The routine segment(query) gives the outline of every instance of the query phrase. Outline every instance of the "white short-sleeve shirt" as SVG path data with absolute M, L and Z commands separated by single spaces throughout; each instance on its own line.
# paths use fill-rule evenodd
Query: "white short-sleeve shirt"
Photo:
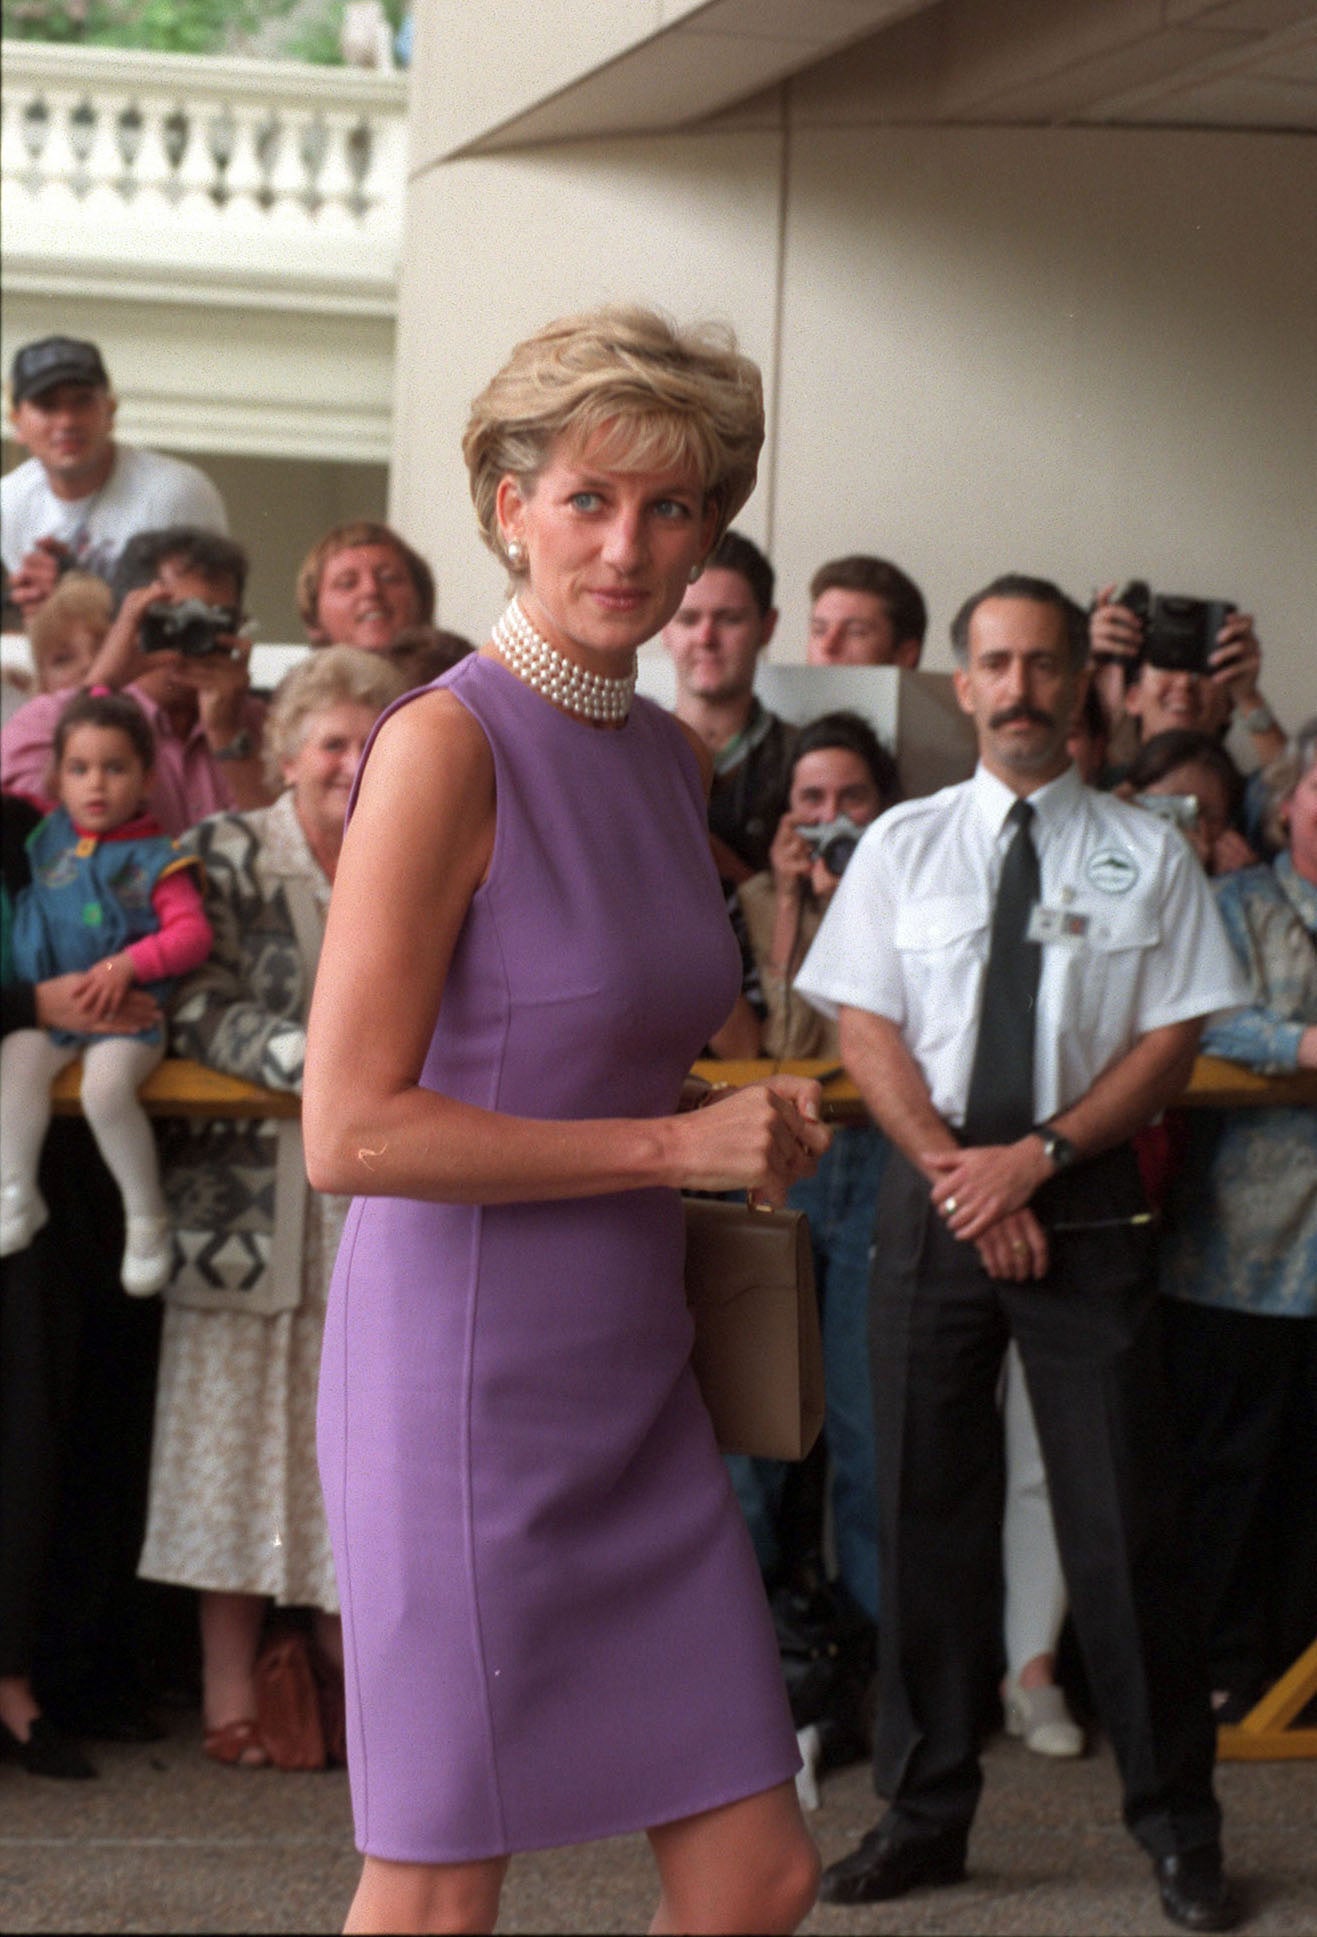
M 1108 1067 L 1153 1029 L 1236 1007 L 1249 999 L 1247 980 L 1232 951 L 1202 868 L 1179 831 L 1147 812 L 1086 787 L 1073 768 L 1030 795 L 1041 882 L 1040 907 L 1050 913 L 1059 937 L 1043 942 L 1034 1049 L 1035 1120 L 1042 1121 L 1075 1104 Z M 866 1010 L 896 1023 L 927 1084 L 935 1108 L 953 1126 L 962 1123 L 974 1055 L 996 884 L 1010 835 L 1006 817 L 1017 796 L 980 765 L 971 781 L 893 808 L 868 830 L 850 862 L 794 987 L 828 1016 L 847 1006 Z
M 228 528 L 224 504 L 217 487 L 197 467 L 171 456 L 116 443 L 114 465 L 103 487 L 83 498 L 65 502 L 52 492 L 43 466 L 33 457 L 0 479 L 0 544 L 5 565 L 13 573 L 39 538 L 50 537 L 70 546 L 79 568 L 109 578 L 127 541 L 137 533 L 186 523 L 226 535 Z

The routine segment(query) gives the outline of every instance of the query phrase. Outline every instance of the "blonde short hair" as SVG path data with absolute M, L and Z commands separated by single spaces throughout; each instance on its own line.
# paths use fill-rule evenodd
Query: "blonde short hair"
M 294 759 L 305 741 L 309 723 L 317 714 L 344 703 L 372 707 L 377 715 L 409 688 L 406 678 L 385 656 L 349 646 L 332 646 L 315 651 L 285 675 L 276 689 L 265 721 L 263 747 L 265 775 L 272 788 L 284 787 L 283 762 Z
M 66 573 L 26 624 L 28 640 L 39 681 L 46 661 L 74 628 L 87 628 L 100 640 L 108 633 L 113 607 L 113 597 L 109 584 L 91 573 L 75 572 Z
M 581 442 L 598 438 L 601 464 L 624 471 L 661 470 L 690 463 L 698 471 L 706 498 L 717 506 L 716 543 L 753 491 L 764 430 L 762 383 L 757 365 L 739 353 L 731 329 L 711 322 L 680 328 L 661 313 L 638 306 L 615 305 L 559 319 L 516 346 L 506 364 L 474 402 L 462 445 L 481 537 L 511 571 L 498 522 L 496 500 L 499 483 L 508 473 L 531 485 L 557 439 L 567 433 Z

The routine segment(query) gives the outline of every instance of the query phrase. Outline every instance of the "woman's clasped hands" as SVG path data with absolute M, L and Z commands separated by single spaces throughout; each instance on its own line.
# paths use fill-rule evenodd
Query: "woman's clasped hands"
M 820 1121 L 821 1090 L 817 1081 L 783 1074 L 734 1090 L 714 1103 L 672 1120 L 679 1142 L 680 1186 L 684 1189 L 709 1192 L 748 1190 L 769 1207 L 782 1207 L 793 1184 L 812 1174 L 831 1140 L 831 1133 Z

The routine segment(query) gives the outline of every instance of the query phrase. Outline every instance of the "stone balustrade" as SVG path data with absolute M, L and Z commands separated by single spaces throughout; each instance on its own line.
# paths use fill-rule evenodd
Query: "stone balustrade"
M 267 278 L 285 269 L 295 277 L 352 275 L 392 285 L 401 233 L 406 147 L 406 76 L 278 62 L 167 54 L 5 41 L 0 152 L 7 254 L 18 275 L 40 276 L 43 261 L 128 274 L 140 266 L 241 279 L 245 269 Z

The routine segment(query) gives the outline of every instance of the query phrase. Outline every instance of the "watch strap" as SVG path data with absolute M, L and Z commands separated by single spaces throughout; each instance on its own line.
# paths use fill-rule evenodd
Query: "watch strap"
M 1077 1160 L 1077 1153 L 1073 1144 L 1058 1131 L 1048 1124 L 1034 1125 L 1034 1133 L 1040 1138 L 1046 1155 L 1057 1171 L 1068 1168 Z

